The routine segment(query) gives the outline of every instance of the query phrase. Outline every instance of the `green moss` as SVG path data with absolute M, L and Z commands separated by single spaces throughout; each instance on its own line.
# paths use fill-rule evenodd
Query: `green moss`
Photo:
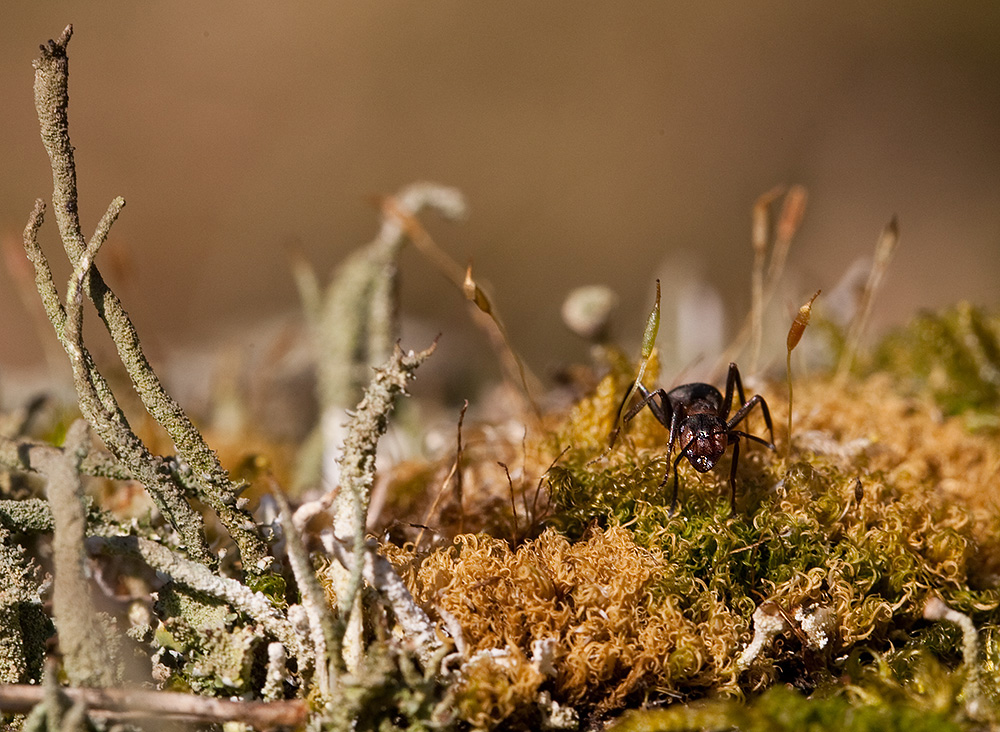
M 288 607 L 287 596 L 287 584 L 285 580 L 281 575 L 271 573 L 269 574 L 261 574 L 254 577 L 249 577 L 247 581 L 248 588 L 256 592 L 260 592 L 267 596 L 275 607 L 280 609 L 284 609 Z
M 953 710 L 930 709 L 914 700 L 853 698 L 847 693 L 805 695 L 786 686 L 774 686 L 748 705 L 734 700 L 720 700 L 663 710 L 631 712 L 610 728 L 611 732 L 721 732 L 736 729 L 746 732 L 800 732 L 804 730 L 836 730 L 840 732 L 957 732 L 967 728 L 958 721 Z
M 967 303 L 961 303 L 955 308 L 938 313 L 922 313 L 906 327 L 885 338 L 876 351 L 874 362 L 876 368 L 889 371 L 899 378 L 906 389 L 929 392 L 944 411 L 951 415 L 964 414 L 972 427 L 1000 430 L 1000 418 L 996 415 L 1000 404 L 1000 320 Z

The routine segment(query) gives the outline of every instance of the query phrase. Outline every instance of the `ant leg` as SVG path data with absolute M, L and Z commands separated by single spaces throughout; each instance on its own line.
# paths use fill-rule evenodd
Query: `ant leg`
M 660 388 L 651 392 L 639 383 L 637 387 L 643 398 L 626 412 L 622 418 L 623 423 L 630 421 L 644 408 L 648 406 L 658 421 L 665 427 L 669 427 L 667 414 L 669 403 L 666 399 L 666 391 Z M 627 392 L 617 411 L 619 416 L 625 407 L 629 394 Z M 659 397 L 659 405 L 655 400 Z
M 640 403 L 626 414 L 624 421 L 628 421 L 636 416 L 643 406 L 648 406 L 653 413 L 656 419 L 666 428 L 670 420 L 668 416 L 669 402 L 666 397 L 666 392 L 662 387 L 651 392 L 640 383 L 637 387 L 643 399 Z M 659 403 L 655 400 L 659 397 Z
M 635 417 L 647 404 L 658 420 L 664 427 L 668 426 L 663 405 L 666 392 L 661 388 L 650 393 L 642 384 L 638 384 L 638 389 L 643 397 L 641 401 L 628 410 L 623 417 L 622 413 L 631 392 L 631 387 L 625 395 L 616 412 L 615 426 L 609 437 L 608 452 L 613 448 L 620 431 L 619 423 L 623 425 Z M 660 400 L 660 405 L 654 401 L 658 396 Z
M 679 477 L 678 468 L 681 459 L 685 456 L 685 452 L 691 443 L 689 442 L 681 451 L 673 463 L 673 472 L 674 476 L 672 500 L 668 515 L 672 517 L 675 513 L 678 502 L 678 497 L 679 485 L 678 481 Z M 661 487 L 667 480 L 668 472 L 661 483 Z M 671 442 L 671 450 L 673 446 L 673 442 Z
M 760 394 L 754 396 L 741 407 L 727 423 L 727 427 L 731 432 L 733 427 L 746 418 L 753 407 L 759 404 L 767 427 L 770 433 L 771 443 L 774 441 L 773 426 L 771 416 L 766 402 Z
M 740 374 L 737 366 L 735 362 L 731 362 L 729 366 L 726 384 L 726 390 L 725 395 L 719 416 L 725 420 L 728 416 L 732 407 L 735 386 L 740 400 L 739 404 L 744 405 L 746 402 L 745 394 Z
M 731 430 L 729 434 L 740 436 L 759 443 L 771 450 L 776 450 L 774 443 L 767 441 L 760 437 L 736 430 Z
M 736 515 L 736 477 L 739 454 L 740 446 L 738 433 L 731 433 L 734 439 L 732 441 L 733 451 L 730 474 L 731 496 L 731 516 Z

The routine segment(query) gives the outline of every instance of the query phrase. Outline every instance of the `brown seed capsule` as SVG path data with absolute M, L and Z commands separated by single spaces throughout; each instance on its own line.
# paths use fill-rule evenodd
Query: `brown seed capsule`
M 467 269 L 465 279 L 463 285 L 463 292 L 466 298 L 477 306 L 479 310 L 489 315 L 493 312 L 489 301 L 485 294 L 472 277 L 472 267 L 470 263 Z
M 793 350 L 798 344 L 811 317 L 811 309 L 814 302 L 821 292 L 819 289 L 808 302 L 800 308 L 789 330 L 786 342 L 788 352 Z

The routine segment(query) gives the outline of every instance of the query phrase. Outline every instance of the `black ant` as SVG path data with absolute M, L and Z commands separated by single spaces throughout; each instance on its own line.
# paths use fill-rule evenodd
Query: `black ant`
M 724 397 L 714 386 L 704 383 L 693 383 L 682 385 L 667 391 L 661 388 L 650 392 L 640 383 L 635 384 L 643 399 L 625 413 L 621 423 L 629 422 L 647 405 L 657 420 L 670 430 L 668 462 L 679 439 L 681 451 L 673 463 L 674 482 L 670 513 L 674 514 L 678 499 L 678 464 L 685 456 L 698 472 L 703 473 L 713 469 L 730 444 L 734 447 L 730 475 L 732 514 L 736 509 L 736 476 L 739 454 L 739 438 L 743 437 L 775 450 L 772 421 L 766 401 L 758 394 L 746 400 L 739 371 L 736 363 L 730 363 Z M 734 428 L 747 417 L 750 411 L 759 404 L 770 435 L 771 442 Z M 731 418 L 728 417 L 733 405 L 734 384 L 742 405 Z M 669 467 L 659 487 L 664 487 L 669 475 Z M 617 434 L 617 430 L 612 437 L 612 444 Z

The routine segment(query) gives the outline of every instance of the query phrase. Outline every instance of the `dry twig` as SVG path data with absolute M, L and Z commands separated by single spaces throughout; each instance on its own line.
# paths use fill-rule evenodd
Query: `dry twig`
M 203 697 L 174 692 L 119 688 L 102 689 L 90 688 L 63 688 L 58 691 L 71 701 L 82 704 L 92 716 L 123 720 L 144 720 L 165 719 L 207 723 L 240 722 L 262 730 L 280 727 L 297 727 L 305 723 L 309 708 L 303 699 L 271 702 L 237 701 Z M 0 685 L 0 708 L 9 713 L 26 713 L 41 702 L 47 690 L 44 686 L 22 684 Z

